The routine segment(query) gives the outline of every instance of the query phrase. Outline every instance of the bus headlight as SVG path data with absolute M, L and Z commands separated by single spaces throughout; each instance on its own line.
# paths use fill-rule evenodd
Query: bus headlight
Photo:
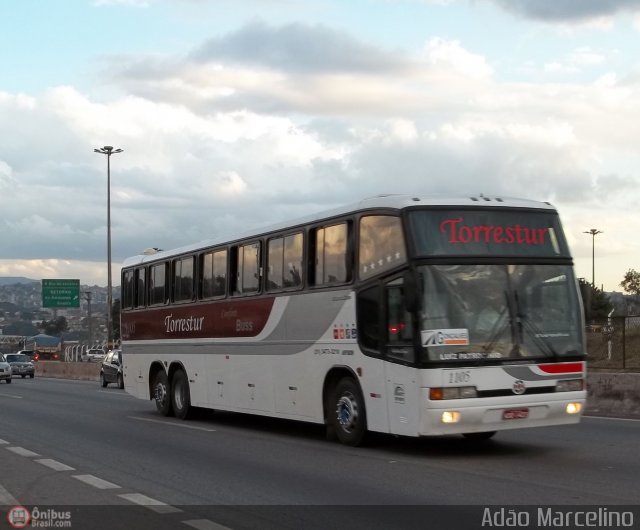
M 573 402 L 567 404 L 566 409 L 567 414 L 579 414 L 582 409 L 582 404 L 580 403 Z
M 569 380 L 563 380 L 558 382 L 556 386 L 556 392 L 581 391 L 584 389 L 584 379 L 571 379 Z
M 475 387 L 471 386 L 465 387 L 442 387 L 430 388 L 429 393 L 429 400 L 445 400 L 454 399 L 477 398 L 477 391 Z
M 442 414 L 441 419 L 442 423 L 448 424 L 457 423 L 460 421 L 461 416 L 460 412 L 456 411 L 444 411 Z

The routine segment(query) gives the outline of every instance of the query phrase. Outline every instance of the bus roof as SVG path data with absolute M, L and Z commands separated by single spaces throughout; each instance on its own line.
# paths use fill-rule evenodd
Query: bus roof
M 264 235 L 290 228 L 294 228 L 356 212 L 385 209 L 398 210 L 423 206 L 450 207 L 469 207 L 516 208 L 539 209 L 556 211 L 551 203 L 519 198 L 505 197 L 489 197 L 482 194 L 468 197 L 440 196 L 419 197 L 407 195 L 390 194 L 388 195 L 379 195 L 333 209 L 323 211 L 301 218 L 255 229 L 229 237 L 220 237 L 195 243 L 169 250 L 158 250 L 154 249 L 150 252 L 130 257 L 124 260 L 123 267 L 127 267 L 183 254 Z

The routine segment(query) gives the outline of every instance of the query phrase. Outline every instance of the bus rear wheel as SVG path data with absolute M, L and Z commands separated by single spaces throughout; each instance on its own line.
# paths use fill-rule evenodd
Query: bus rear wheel
M 176 417 L 180 419 L 186 419 L 189 413 L 190 407 L 190 391 L 187 377 L 184 371 L 180 370 L 173 375 L 171 390 L 171 397 L 173 410 Z
M 363 443 L 367 431 L 366 420 L 366 415 L 363 396 L 358 385 L 351 377 L 345 377 L 336 384 L 333 402 L 333 410 L 330 412 L 332 420 L 332 429 L 340 442 L 346 445 L 357 446 Z
M 169 385 L 167 375 L 163 370 L 159 370 L 154 377 L 153 390 L 153 396 L 158 411 L 165 416 L 170 416 L 172 411 L 171 408 L 171 403 Z

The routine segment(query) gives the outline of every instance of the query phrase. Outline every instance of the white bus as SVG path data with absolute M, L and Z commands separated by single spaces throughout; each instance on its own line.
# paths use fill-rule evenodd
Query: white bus
M 499 430 L 578 423 L 585 403 L 585 346 L 583 308 L 571 258 L 556 210 L 548 203 L 484 196 L 452 199 L 382 196 L 292 222 L 255 231 L 231 239 L 211 241 L 127 259 L 122 268 L 121 333 L 126 391 L 140 398 L 154 401 L 161 414 L 185 418 L 193 406 L 326 424 L 327 433 L 350 445 L 360 444 L 368 431 L 413 436 L 461 434 L 483 440 Z

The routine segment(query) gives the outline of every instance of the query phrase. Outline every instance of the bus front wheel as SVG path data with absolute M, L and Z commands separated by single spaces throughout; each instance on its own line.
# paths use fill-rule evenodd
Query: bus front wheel
M 163 370 L 159 370 L 154 377 L 153 390 L 153 397 L 155 401 L 157 409 L 163 416 L 171 416 L 171 403 L 169 385 L 167 375 Z
M 190 391 L 187 377 L 184 371 L 180 370 L 174 374 L 171 387 L 172 387 L 171 393 L 172 405 L 175 416 L 180 419 L 186 419 L 190 409 Z
M 366 420 L 366 415 L 363 396 L 358 385 L 351 377 L 344 377 L 336 386 L 334 395 L 332 415 L 332 429 L 340 442 L 346 445 L 357 446 L 363 442 L 367 431 Z

